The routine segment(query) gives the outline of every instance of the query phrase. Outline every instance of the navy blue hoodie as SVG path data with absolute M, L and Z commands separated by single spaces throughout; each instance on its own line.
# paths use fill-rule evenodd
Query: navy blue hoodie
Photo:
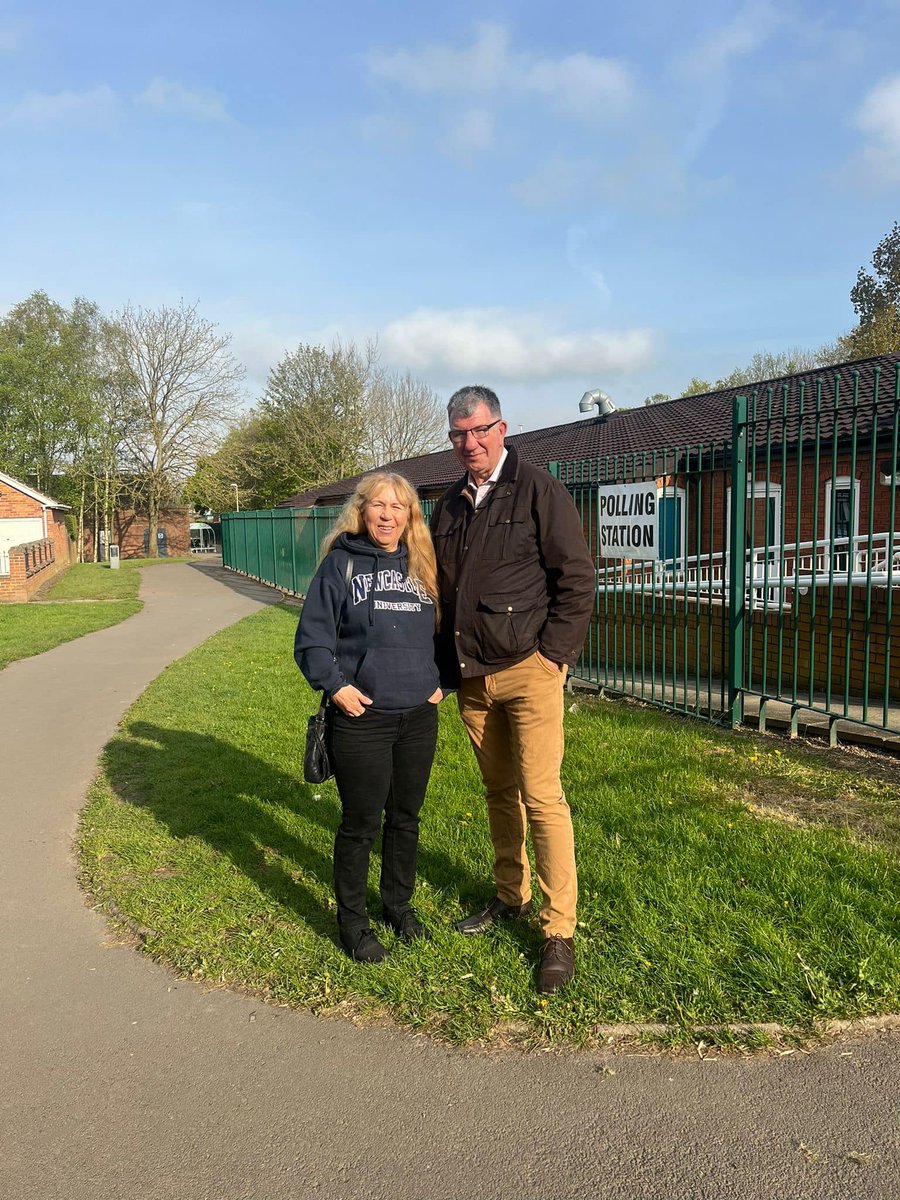
M 412 582 L 407 575 L 407 549 L 403 542 L 393 554 L 379 548 L 364 535 L 342 534 L 318 568 L 304 602 L 295 638 L 294 658 L 311 687 L 330 694 L 350 683 L 373 700 L 373 709 L 397 711 L 418 707 L 434 693 L 439 681 L 434 655 L 435 608 L 422 585 Z M 346 580 L 347 562 L 352 555 L 353 567 L 349 587 Z

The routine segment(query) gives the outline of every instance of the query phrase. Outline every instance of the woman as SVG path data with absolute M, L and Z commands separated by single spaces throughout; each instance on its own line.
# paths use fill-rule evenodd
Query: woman
M 365 900 L 370 852 L 384 817 L 380 890 L 384 920 L 404 941 L 427 936 L 411 904 L 415 880 L 419 818 L 436 746 L 439 701 L 443 698 L 433 652 L 438 600 L 435 555 L 414 488 L 400 475 L 380 471 L 363 478 L 324 544 L 324 555 L 304 602 L 295 640 L 295 658 L 308 683 L 328 696 L 335 776 L 343 810 L 334 850 L 334 878 L 341 945 L 356 961 L 379 962 L 387 953 L 370 928 Z

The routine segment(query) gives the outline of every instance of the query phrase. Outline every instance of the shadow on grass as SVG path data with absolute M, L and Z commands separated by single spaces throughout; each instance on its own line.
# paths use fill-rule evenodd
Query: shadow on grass
M 322 899 L 333 895 L 333 842 L 340 820 L 340 806 L 333 782 L 320 791 L 229 742 L 213 737 L 136 721 L 106 748 L 106 768 L 111 785 L 120 799 L 151 812 L 179 840 L 199 838 L 220 855 L 224 855 L 269 898 L 292 913 L 318 934 L 338 941 L 333 907 Z M 439 890 L 477 894 L 477 883 L 460 864 L 434 849 L 420 846 L 418 877 Z M 370 884 L 368 899 L 370 914 L 380 916 L 380 898 Z M 380 844 L 373 849 L 371 877 L 380 870 Z

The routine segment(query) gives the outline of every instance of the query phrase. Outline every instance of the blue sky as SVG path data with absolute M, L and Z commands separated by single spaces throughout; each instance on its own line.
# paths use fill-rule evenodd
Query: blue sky
M 857 271 L 900 213 L 900 1 L 741 3 L 570 3 L 555 16 L 546 2 L 425 4 L 189 3 L 7 3 L 0 4 L 0 309 L 41 288 L 63 303 L 83 294 L 111 312 L 128 302 L 150 307 L 185 299 L 234 337 L 234 351 L 247 367 L 247 403 L 259 396 L 269 367 L 300 342 L 378 336 L 384 361 L 422 377 L 444 396 L 464 382 L 485 382 L 498 390 L 512 429 L 576 420 L 582 391 L 601 386 L 620 407 L 638 405 L 650 391 L 677 394 L 693 375 L 714 379 L 761 351 L 820 345 L 853 325 L 849 294 Z

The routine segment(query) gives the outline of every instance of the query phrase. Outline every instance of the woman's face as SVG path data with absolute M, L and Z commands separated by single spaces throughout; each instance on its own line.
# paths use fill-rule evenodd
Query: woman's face
M 397 496 L 392 486 L 385 486 L 363 506 L 362 514 L 368 536 L 377 546 L 389 552 L 396 550 L 409 520 L 409 509 Z

